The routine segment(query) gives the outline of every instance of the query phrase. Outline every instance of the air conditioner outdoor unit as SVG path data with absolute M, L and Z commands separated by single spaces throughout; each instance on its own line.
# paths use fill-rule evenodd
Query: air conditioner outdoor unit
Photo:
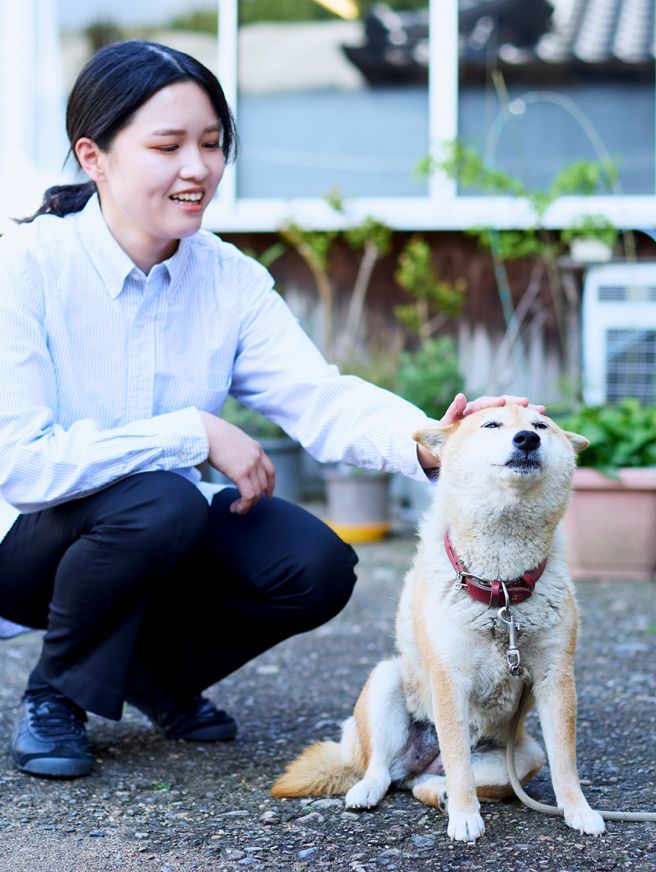
M 585 404 L 592 405 L 617 402 L 626 397 L 635 397 L 645 404 L 656 405 L 656 263 L 606 264 L 590 268 L 585 277 L 583 296 L 582 324 L 583 390 Z

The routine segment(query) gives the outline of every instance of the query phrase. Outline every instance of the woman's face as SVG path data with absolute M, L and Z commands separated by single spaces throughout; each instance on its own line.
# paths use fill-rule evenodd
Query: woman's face
M 113 235 L 138 266 L 146 272 L 156 263 L 175 253 L 179 239 L 192 234 L 200 228 L 204 211 L 214 194 L 224 171 L 225 159 L 220 145 L 221 131 L 216 113 L 205 91 L 194 82 L 181 82 L 166 87 L 155 93 L 136 113 L 131 123 L 117 134 L 107 152 L 98 151 L 96 181 L 104 217 Z

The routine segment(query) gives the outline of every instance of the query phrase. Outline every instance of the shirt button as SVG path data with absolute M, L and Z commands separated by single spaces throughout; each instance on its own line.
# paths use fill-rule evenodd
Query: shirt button
M 180 461 L 184 462 L 188 462 L 189 460 L 189 454 L 184 451 L 179 453 L 178 457 Z

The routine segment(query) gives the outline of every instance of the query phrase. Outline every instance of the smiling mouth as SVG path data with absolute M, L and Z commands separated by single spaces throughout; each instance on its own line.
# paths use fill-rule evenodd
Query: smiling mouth
M 176 202 L 186 203 L 193 204 L 198 204 L 203 198 L 204 194 L 201 192 L 194 192 L 192 193 L 183 193 L 171 195 L 170 199 Z

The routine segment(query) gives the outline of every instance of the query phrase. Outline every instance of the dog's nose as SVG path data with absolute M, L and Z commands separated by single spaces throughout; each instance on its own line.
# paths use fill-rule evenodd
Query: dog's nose
M 517 432 L 513 438 L 513 444 L 516 448 L 524 451 L 527 453 L 536 449 L 540 446 L 541 442 L 540 437 L 535 431 L 522 430 Z

